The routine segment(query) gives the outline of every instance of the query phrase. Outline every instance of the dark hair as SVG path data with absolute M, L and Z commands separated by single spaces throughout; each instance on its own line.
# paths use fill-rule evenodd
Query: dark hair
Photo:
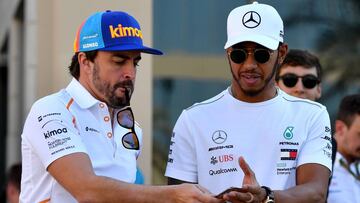
M 79 79 L 80 73 L 80 68 L 78 60 L 78 56 L 80 52 L 78 52 L 73 55 L 70 66 L 68 67 L 69 71 L 69 72 L 74 78 Z M 98 51 L 96 50 L 94 51 L 90 51 L 84 52 L 88 60 L 89 59 L 93 63 L 96 56 Z
M 279 79 L 280 70 L 286 65 L 293 66 L 303 66 L 306 68 L 310 69 L 314 67 L 316 68 L 317 76 L 319 80 L 320 81 L 321 81 L 322 75 L 322 68 L 320 63 L 318 57 L 305 50 L 291 49 L 287 54 L 282 64 L 281 65 L 277 70 L 275 79 L 278 81 Z
M 7 184 L 11 183 L 12 184 L 20 191 L 21 179 L 22 168 L 22 164 L 21 163 L 17 163 L 17 164 L 12 165 L 9 170 L 7 176 Z
M 341 101 L 338 112 L 337 116 L 337 120 L 341 120 L 342 121 L 349 127 L 351 126 L 353 121 L 354 121 L 356 115 L 360 115 L 360 94 L 352 94 L 354 95 L 349 95 L 344 97 Z

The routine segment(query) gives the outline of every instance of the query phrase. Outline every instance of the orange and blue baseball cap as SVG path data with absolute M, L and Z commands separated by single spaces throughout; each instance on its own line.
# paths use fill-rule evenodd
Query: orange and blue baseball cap
M 83 52 L 96 50 L 107 51 L 137 51 L 157 55 L 162 55 L 163 53 L 159 50 L 148 47 L 143 45 L 143 34 L 139 24 L 136 19 L 127 13 L 120 11 L 107 11 L 103 12 L 99 12 L 95 13 L 82 23 L 77 32 L 74 44 L 74 52 Z

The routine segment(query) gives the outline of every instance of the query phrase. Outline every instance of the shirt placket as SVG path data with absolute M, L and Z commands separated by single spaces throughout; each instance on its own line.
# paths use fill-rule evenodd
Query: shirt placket
M 113 147 L 113 157 L 115 157 L 115 156 L 117 145 L 114 139 L 114 137 L 111 120 L 109 113 L 108 106 L 107 108 L 106 104 L 101 102 L 100 104 L 99 102 L 99 111 L 101 120 L 100 121 L 103 129 L 106 134 L 107 139 L 110 141 Z

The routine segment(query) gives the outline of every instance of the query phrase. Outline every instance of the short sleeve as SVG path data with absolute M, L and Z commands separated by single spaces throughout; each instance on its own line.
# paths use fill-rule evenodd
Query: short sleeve
M 298 161 L 298 165 L 309 163 L 316 163 L 326 166 L 331 172 L 332 166 L 332 145 L 331 138 L 332 140 L 331 132 L 330 121 L 328 113 L 324 107 L 318 115 L 313 117 L 310 123 L 309 128 L 309 132 L 306 140 L 300 152 Z
M 198 182 L 196 153 L 194 147 L 193 136 L 191 132 L 191 127 L 188 120 L 186 111 L 183 111 L 176 123 L 171 137 L 168 161 L 165 176 L 188 182 Z
M 45 98 L 35 103 L 31 109 L 25 123 L 22 135 L 23 143 L 34 153 L 39 157 L 45 168 L 46 168 L 55 160 L 66 155 L 77 152 L 82 152 L 87 153 L 75 126 L 74 119 L 63 103 L 54 99 Z

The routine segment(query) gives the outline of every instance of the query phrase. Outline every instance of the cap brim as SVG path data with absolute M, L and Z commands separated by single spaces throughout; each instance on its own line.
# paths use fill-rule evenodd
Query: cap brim
M 97 49 L 97 50 L 106 51 L 139 51 L 143 53 L 146 53 L 156 55 L 163 55 L 163 52 L 159 50 L 144 46 L 142 46 L 131 44 L 123 45 L 125 44 L 123 44 L 121 45 L 116 46 L 118 45 L 111 46 L 104 48 Z
M 279 41 L 269 37 L 261 35 L 251 34 L 245 35 L 243 34 L 236 37 L 232 37 L 232 40 L 226 42 L 224 49 L 226 49 L 234 45 L 239 43 L 248 41 L 257 43 L 268 48 L 272 50 L 276 50 L 277 49 L 279 45 Z

